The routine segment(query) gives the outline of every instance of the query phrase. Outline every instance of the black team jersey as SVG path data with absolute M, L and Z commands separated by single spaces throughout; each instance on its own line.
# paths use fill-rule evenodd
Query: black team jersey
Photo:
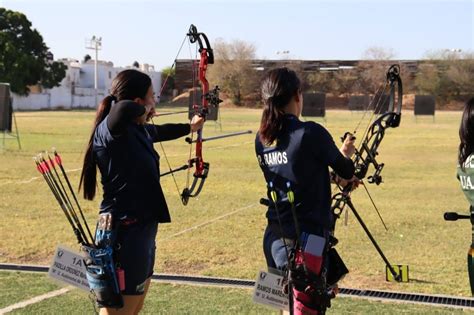
M 136 118 L 144 114 L 145 110 L 144 106 L 131 101 L 120 101 L 112 106 L 109 114 L 96 128 L 93 141 L 93 148 L 94 156 L 101 173 L 101 181 L 103 189 L 103 198 L 100 208 L 101 212 L 112 212 L 117 216 L 129 216 L 144 222 L 152 221 L 165 222 L 170 222 L 170 216 L 165 198 L 160 183 L 159 156 L 153 146 L 153 142 L 172 140 L 190 133 L 190 124 L 139 125 L 135 122 Z
M 331 204 L 331 192 L 329 166 L 341 177 L 347 179 L 352 178 L 354 171 L 353 162 L 342 155 L 327 130 L 316 122 L 302 122 L 295 115 L 286 114 L 280 135 L 275 146 L 264 146 L 259 139 L 259 135 L 256 136 L 255 146 L 257 158 L 267 183 L 272 182 L 277 193 L 279 202 L 277 204 L 284 231 L 279 228 L 277 214 L 272 202 L 266 214 L 269 225 L 273 232 L 282 237 L 294 238 L 296 236 L 290 204 L 287 200 L 287 182 L 290 182 L 295 198 L 296 211 L 299 224 L 302 231 L 315 234 L 320 234 L 322 230 L 330 230 L 333 224 L 333 215 L 330 210 Z M 270 199 L 269 192 L 266 193 Z

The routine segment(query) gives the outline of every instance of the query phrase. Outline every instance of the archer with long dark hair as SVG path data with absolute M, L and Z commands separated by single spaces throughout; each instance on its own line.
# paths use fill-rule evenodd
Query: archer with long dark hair
M 460 182 L 462 189 L 471 205 L 474 206 L 474 98 L 472 98 L 466 102 L 462 116 L 461 123 L 459 129 L 459 134 L 460 142 L 458 152 L 458 165 L 457 176 Z
M 468 159 L 474 152 L 474 98 L 472 98 L 466 102 L 463 112 L 460 126 L 459 130 L 459 134 L 460 142 L 458 152 L 458 162 L 461 169 L 465 170 L 465 163 Z
M 458 152 L 458 158 L 457 177 L 460 182 L 462 191 L 463 191 L 470 205 L 470 218 L 472 226 L 472 242 L 467 257 L 467 265 L 471 289 L 472 294 L 474 295 L 474 225 L 474 98 L 472 98 L 466 102 L 462 116 L 459 132 L 460 142 Z M 445 213 L 445 219 L 447 219 Z
M 100 206 L 100 213 L 110 213 L 112 217 L 112 225 L 117 227 L 115 240 L 117 252 L 115 256 L 121 269 L 124 271 L 123 308 L 118 309 L 107 307 L 101 307 L 101 314 L 137 314 L 142 307 L 149 286 L 155 259 L 155 240 L 159 223 L 165 223 L 171 221 L 166 201 L 160 183 L 159 156 L 152 146 L 154 142 L 172 140 L 186 135 L 201 128 L 204 122 L 203 118 L 195 116 L 190 124 L 169 124 L 161 125 L 147 124 L 148 120 L 155 115 L 155 99 L 150 77 L 138 70 L 124 70 L 118 74 L 112 83 L 110 94 L 102 100 L 98 107 L 93 129 L 85 154 L 80 183 L 85 198 L 91 200 L 95 197 L 97 181 L 96 177 L 97 167 L 100 171 L 103 196 Z
M 326 248 L 330 241 L 334 219 L 331 210 L 331 178 L 329 167 L 337 174 L 333 179 L 343 185 L 355 180 L 353 163 L 350 158 L 354 151 L 354 138 L 348 134 L 341 148 L 337 148 L 331 136 L 323 126 L 311 121 L 303 122 L 299 119 L 303 105 L 303 98 L 300 81 L 295 72 L 286 68 L 279 68 L 269 71 L 265 76 L 261 85 L 261 93 L 264 106 L 259 130 L 255 142 L 256 155 L 268 188 L 267 195 L 270 200 L 266 214 L 268 222 L 264 235 L 263 248 L 268 267 L 281 270 L 292 269 L 288 264 L 295 264 L 295 251 L 300 250 L 310 234 L 319 237 L 314 239 L 322 240 L 322 247 Z M 297 286 L 294 300 L 289 300 L 292 311 L 311 314 L 316 306 L 318 313 L 326 308 L 322 302 L 317 302 L 311 297 L 301 297 Z M 303 261 L 305 271 L 312 269 L 313 265 L 308 256 Z M 319 276 L 322 271 L 314 273 Z M 320 265 L 316 269 L 321 270 Z

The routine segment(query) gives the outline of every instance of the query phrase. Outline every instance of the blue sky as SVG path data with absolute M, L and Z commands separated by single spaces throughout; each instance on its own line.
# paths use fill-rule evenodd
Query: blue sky
M 103 37 L 103 48 L 99 55 L 100 59 L 111 61 L 118 66 L 130 65 L 135 61 L 152 64 L 158 69 L 171 65 L 191 22 L 207 34 L 212 43 L 217 37 L 226 40 L 240 39 L 255 44 L 258 58 L 280 59 L 276 52 L 288 50 L 290 59 L 360 59 L 366 49 L 374 46 L 392 49 L 398 59 L 422 59 L 427 51 L 446 49 L 474 50 L 474 0 L 448 0 L 354 1 L 345 0 L 321 1 L 312 0 L 300 1 L 267 0 L 215 1 L 170 0 L 166 1 L 82 0 L 0 0 L 0 6 L 24 13 L 43 36 L 46 43 L 57 58 L 67 57 L 81 59 L 87 53 L 92 55 L 92 51 L 85 49 L 85 39 L 95 35 Z M 188 48 L 182 50 L 180 58 L 191 58 Z

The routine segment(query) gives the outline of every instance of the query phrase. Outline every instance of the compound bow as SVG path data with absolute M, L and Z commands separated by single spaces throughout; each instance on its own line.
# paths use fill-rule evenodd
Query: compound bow
M 401 118 L 402 96 L 402 82 L 400 78 L 400 69 L 398 65 L 392 65 L 387 72 L 385 84 L 381 92 L 375 94 L 374 101 L 369 106 L 375 104 L 374 109 L 374 115 L 382 106 L 386 102 L 385 91 L 389 88 L 389 102 L 388 111 L 380 115 L 366 130 L 364 134 L 362 143 L 355 152 L 353 159 L 355 170 L 355 176 L 362 181 L 366 176 L 371 165 L 373 166 L 374 172 L 367 179 L 368 183 L 374 183 L 378 186 L 382 181 L 381 173 L 385 163 L 377 162 L 378 149 L 384 137 L 386 128 L 395 128 L 399 126 Z M 337 193 L 333 195 L 331 209 L 337 219 L 340 217 L 346 205 L 349 207 L 364 230 L 392 274 L 397 281 L 401 281 L 401 277 L 393 268 L 356 210 L 351 200 L 352 184 L 348 184 Z M 378 210 L 369 194 L 371 201 L 380 217 Z M 364 186 L 368 194 L 368 189 Z M 347 132 L 344 139 L 348 134 Z
M 190 144 L 195 143 L 195 155 L 191 158 L 191 148 L 188 163 L 176 169 L 172 169 L 161 142 L 160 144 L 169 168 L 169 171 L 160 175 L 163 176 L 171 174 L 179 193 L 179 189 L 173 173 L 183 170 L 188 170 L 186 186 L 180 194 L 183 205 L 187 204 L 190 198 L 197 197 L 202 189 L 209 172 L 210 164 L 204 161 L 202 153 L 203 149 L 202 142 L 240 135 L 252 133 L 250 130 L 246 131 L 217 136 L 205 139 L 202 135 L 202 128 L 196 132 L 197 136 L 194 141 L 192 137 L 186 138 L 186 142 Z M 223 101 L 219 98 L 219 87 L 217 86 L 211 90 L 209 88 L 209 83 L 206 77 L 207 69 L 208 65 L 214 63 L 214 54 L 206 34 L 197 31 L 196 26 L 191 25 L 186 36 L 191 44 L 197 43 L 200 56 L 198 71 L 198 79 L 201 85 L 202 96 L 199 105 L 195 100 L 193 104 L 193 110 L 195 115 L 199 115 L 205 119 L 212 109 L 217 109 L 219 104 Z M 192 183 L 190 185 L 190 169 L 195 167 Z M 160 96 L 168 80 L 168 76 L 160 90 Z M 195 88 L 194 79 L 195 75 L 195 71 L 193 71 L 193 88 Z M 185 41 L 183 40 L 180 51 Z M 176 58 L 173 66 L 176 64 Z M 199 93 L 193 93 L 194 96 Z

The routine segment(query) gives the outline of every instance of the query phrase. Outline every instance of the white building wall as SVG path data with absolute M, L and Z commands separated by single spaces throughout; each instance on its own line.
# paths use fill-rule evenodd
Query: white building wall
M 20 96 L 14 93 L 12 93 L 13 102 L 13 106 L 14 110 L 34 110 L 49 109 L 50 100 L 50 94 L 41 93 L 35 94 L 30 94 L 28 97 Z
M 97 91 L 97 103 L 96 101 L 95 90 L 90 88 L 76 88 L 76 92 L 73 96 L 71 107 L 72 109 L 77 108 L 75 109 L 82 108 L 96 108 L 98 104 L 108 93 L 108 91 L 103 89 Z
M 109 62 L 99 61 L 98 64 L 98 89 L 105 89 L 111 86 L 106 84 L 112 79 L 113 71 L 113 63 Z M 93 60 L 90 60 L 85 63 L 81 63 L 81 70 L 80 81 L 79 86 L 85 88 L 94 88 L 94 74 L 95 68 Z
M 49 90 L 45 90 L 47 91 L 45 92 L 50 94 L 50 99 L 49 108 L 68 109 L 72 108 L 71 107 L 71 100 L 72 98 L 71 89 L 65 86 L 60 86 Z
M 95 109 L 97 105 L 109 92 L 114 77 L 121 71 L 127 69 L 120 67 L 114 68 L 112 62 L 99 61 L 98 68 L 98 83 L 97 98 L 96 98 L 94 86 L 94 61 L 90 60 L 86 63 L 71 59 L 64 59 L 60 60 L 68 66 L 65 78 L 61 81 L 60 86 L 50 89 L 44 89 L 39 93 L 31 93 L 26 97 L 12 93 L 13 99 L 13 106 L 15 110 L 65 109 L 86 108 Z M 151 77 L 154 90 L 157 95 L 161 86 L 161 72 L 154 71 L 154 67 L 144 63 L 139 69 L 147 74 Z

